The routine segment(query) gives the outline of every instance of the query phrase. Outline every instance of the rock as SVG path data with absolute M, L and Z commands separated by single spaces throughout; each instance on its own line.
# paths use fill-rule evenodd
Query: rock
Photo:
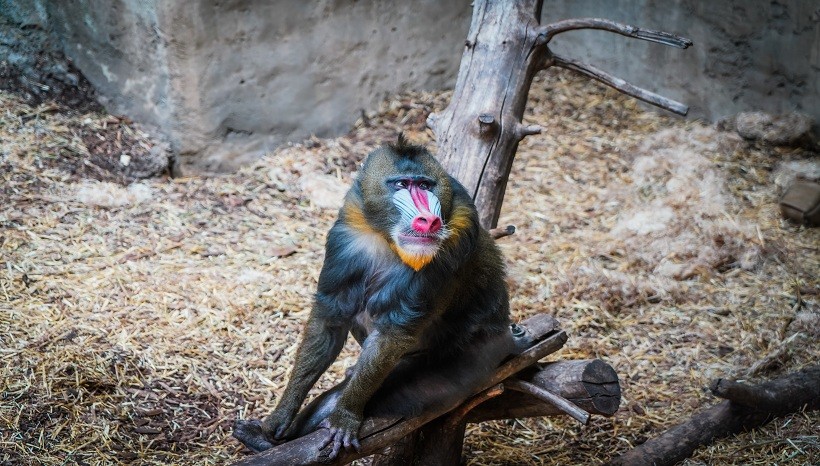
M 349 187 L 348 185 L 342 182 L 335 177 L 329 175 L 319 174 L 311 174 L 303 177 L 300 181 L 300 187 L 311 200 L 314 205 L 321 208 L 330 208 L 337 209 L 341 207 L 345 195 Z
M 810 138 L 810 132 L 813 121 L 810 116 L 796 112 L 777 115 L 761 112 L 742 112 L 735 117 L 735 128 L 738 134 L 748 140 L 754 140 L 773 145 L 782 146 L 792 146 L 799 145 Z
M 784 217 L 803 225 L 810 226 L 820 226 L 820 184 L 811 182 L 799 181 L 793 184 L 786 192 L 780 201 L 781 212 Z
M 820 158 L 815 157 L 807 159 L 784 161 L 778 164 L 774 172 L 773 179 L 780 193 L 784 192 L 798 180 L 814 182 L 820 183 Z

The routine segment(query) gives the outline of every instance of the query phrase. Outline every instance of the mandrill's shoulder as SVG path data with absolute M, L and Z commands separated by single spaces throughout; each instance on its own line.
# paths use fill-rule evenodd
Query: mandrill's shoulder
M 383 235 L 370 226 L 366 219 L 360 206 L 356 203 L 346 202 L 340 210 L 338 219 L 328 233 L 326 247 L 326 258 L 335 258 L 341 260 L 349 260 L 376 259 L 388 256 L 391 252 L 389 244 Z

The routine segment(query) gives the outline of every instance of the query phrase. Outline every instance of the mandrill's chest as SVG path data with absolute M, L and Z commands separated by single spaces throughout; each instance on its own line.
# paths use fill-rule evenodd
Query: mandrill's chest
M 436 264 L 432 262 L 417 272 L 392 253 L 373 261 L 362 276 L 362 281 L 359 313 L 364 314 L 361 319 L 371 320 L 377 323 L 406 326 L 413 326 L 423 321 L 425 326 L 438 318 L 445 309 L 443 298 L 448 295 L 452 284 L 447 278 L 436 274 Z

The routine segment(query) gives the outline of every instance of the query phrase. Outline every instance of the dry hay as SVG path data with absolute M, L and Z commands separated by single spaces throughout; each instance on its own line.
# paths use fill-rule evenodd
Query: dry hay
M 450 98 L 445 94 L 410 94 L 385 103 L 381 111 L 364 116 L 348 136 L 285 146 L 235 175 L 146 180 L 124 187 L 124 175 L 106 176 L 75 128 L 104 131 L 111 117 L 99 114 L 78 115 L 26 105 L 8 94 L 0 94 L 0 345 L 3 401 L 0 405 L 0 464 L 222 464 L 243 454 L 229 433 L 233 419 L 266 415 L 281 390 L 322 262 L 324 235 L 336 215 L 332 208 L 319 208 L 307 194 L 313 178 L 348 183 L 363 155 L 402 130 L 416 141 L 430 141 L 424 117 Z M 808 175 L 818 159 L 805 151 L 751 146 L 702 124 L 647 113 L 629 99 L 565 73 L 548 73 L 535 79 L 526 120 L 546 126 L 546 133 L 523 140 L 511 177 L 501 223 L 517 225 L 517 234 L 499 241 L 506 255 L 516 319 L 540 312 L 554 313 L 572 336 L 560 358 L 602 358 L 617 368 L 624 394 L 621 410 L 612 419 L 596 418 L 586 428 L 557 417 L 470 425 L 465 448 L 469 464 L 596 464 L 647 439 L 717 401 L 703 390 L 711 377 L 723 376 L 759 381 L 818 361 L 819 229 L 798 228 L 779 219 L 776 198 L 796 170 Z M 686 464 L 816 464 L 820 461 L 819 414 L 799 413 L 698 451 Z M 332 385 L 357 356 L 352 340 L 313 393 Z M 136 146 L 153 148 L 150 138 L 118 120 L 133 133 Z M 105 154 L 116 157 L 116 143 Z

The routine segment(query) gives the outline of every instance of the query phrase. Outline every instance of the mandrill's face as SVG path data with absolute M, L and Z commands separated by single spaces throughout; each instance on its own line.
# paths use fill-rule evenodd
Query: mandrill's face
M 399 218 L 391 233 L 397 252 L 403 261 L 417 271 L 432 260 L 442 243 L 450 235 L 444 225 L 442 214 L 441 202 L 434 193 L 435 183 L 433 179 L 423 175 L 400 175 L 387 178 L 386 182 L 389 189 L 393 189 L 392 202 L 400 214 Z
M 366 160 L 362 171 L 365 175 L 357 181 L 361 192 L 363 212 L 367 220 L 367 224 L 383 235 L 399 258 L 413 270 L 418 271 L 433 260 L 442 245 L 451 235 L 451 230 L 447 225 L 452 208 L 452 188 L 449 177 L 441 166 L 430 153 L 420 149 L 414 149 L 414 153 L 402 155 L 388 148 L 375 151 Z

